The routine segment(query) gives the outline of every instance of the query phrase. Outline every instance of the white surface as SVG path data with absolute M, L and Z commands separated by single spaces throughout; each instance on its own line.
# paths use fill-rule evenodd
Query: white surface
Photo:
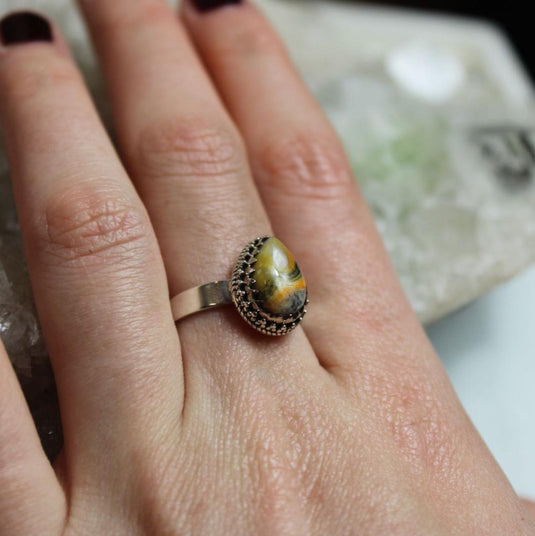
M 519 494 L 535 499 L 535 266 L 458 312 L 434 324 L 427 330 L 448 371 L 459 396 L 476 426 Z

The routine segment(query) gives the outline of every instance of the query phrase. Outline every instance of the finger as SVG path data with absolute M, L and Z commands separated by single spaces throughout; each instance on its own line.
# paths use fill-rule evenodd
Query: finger
M 46 457 L 42 448 L 33 422 L 16 377 L 3 346 L 0 341 L 0 521 L 0 536 L 6 535 L 13 536 L 43 533 L 52 534 L 59 533 L 64 524 L 66 511 L 64 494 L 51 466 Z
M 96 479 L 106 478 L 131 464 L 127 454 L 134 444 L 140 450 L 152 438 L 161 436 L 179 416 L 182 391 L 179 346 L 171 315 L 163 265 L 147 214 L 118 159 L 93 107 L 80 75 L 67 52 L 56 28 L 49 33 L 52 40 L 27 43 L 9 43 L 0 50 L 0 115 L 5 136 L 26 253 L 38 311 L 51 357 L 58 388 L 65 438 L 68 473 L 73 479 L 89 476 Z M 39 24 L 48 26 L 41 17 Z
M 199 62 L 175 14 L 165 1 L 141 2 L 94 0 L 83 1 L 82 5 L 103 64 L 110 90 L 120 143 L 130 172 L 150 213 L 163 254 L 172 295 L 206 282 L 228 278 L 240 251 L 253 237 L 271 234 L 270 226 L 251 177 L 242 141 Z M 187 375 L 200 368 L 216 374 L 219 384 L 240 381 L 238 371 L 252 371 L 251 363 L 265 362 L 258 339 L 242 322 L 234 309 L 208 312 L 180 321 L 179 326 Z M 305 348 L 300 361 L 315 359 L 301 332 L 292 338 L 292 347 Z M 288 342 L 277 343 L 284 349 L 279 355 L 290 357 Z M 189 396 L 198 384 L 193 381 L 186 391 Z
M 535 502 L 529 499 L 522 498 L 522 503 L 526 511 L 530 517 L 531 522 L 535 529 Z
M 306 326 L 308 335 L 325 366 L 332 369 L 357 366 L 357 361 L 345 350 L 349 347 L 371 348 L 378 341 L 402 333 L 421 331 L 402 292 L 365 202 L 357 187 L 342 147 L 324 114 L 299 77 L 272 28 L 250 2 L 237 3 L 217 9 L 201 11 L 194 6 L 210 3 L 190 0 L 184 4 L 183 17 L 194 41 L 225 102 L 246 140 L 255 179 L 276 233 L 294 250 L 307 277 L 311 299 Z M 375 347 L 369 356 L 375 360 Z M 226 2 L 211 2 L 220 5 Z
M 110 90 L 120 143 L 128 166 L 150 212 L 168 269 L 170 289 L 173 294 L 204 282 L 198 279 L 203 274 L 216 279 L 227 272 L 238 247 L 252 238 L 270 231 L 270 226 L 248 173 L 240 139 L 171 9 L 164 0 L 134 3 L 123 0 L 112 2 L 98 0 L 81 2 L 100 55 Z M 213 248 L 219 228 L 236 240 L 221 240 L 217 248 Z

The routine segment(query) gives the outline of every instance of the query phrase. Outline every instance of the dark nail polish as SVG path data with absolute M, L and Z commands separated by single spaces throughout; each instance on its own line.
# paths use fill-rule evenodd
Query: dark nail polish
M 217 8 L 229 5 L 234 5 L 241 4 L 243 0 L 191 0 L 192 3 L 199 11 L 204 12 L 213 10 Z
M 36 13 L 26 12 L 19 12 L 8 15 L 0 21 L 0 33 L 3 44 L 6 45 L 39 41 L 52 42 L 52 31 L 49 22 L 44 18 Z

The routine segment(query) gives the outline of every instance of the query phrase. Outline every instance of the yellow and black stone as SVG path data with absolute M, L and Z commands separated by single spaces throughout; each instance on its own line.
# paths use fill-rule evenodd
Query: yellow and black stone
M 298 313 L 305 304 L 307 299 L 307 290 L 305 281 L 300 269 L 291 253 L 281 241 L 271 236 L 262 246 L 256 257 L 255 272 L 254 277 L 256 281 L 254 285 L 256 292 L 255 300 L 263 310 L 278 315 L 286 315 Z

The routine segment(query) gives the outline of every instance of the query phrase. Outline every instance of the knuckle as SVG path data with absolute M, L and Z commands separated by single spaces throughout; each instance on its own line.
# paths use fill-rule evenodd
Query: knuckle
M 2 90 L 3 97 L 8 101 L 17 101 L 24 102 L 52 88 L 80 83 L 80 76 L 78 72 L 69 60 L 59 57 L 51 57 L 48 51 L 36 50 L 29 58 L 27 54 L 23 58 L 15 54 L 5 59 L 6 63 L 3 67 Z
M 155 179 L 174 180 L 180 180 L 221 177 L 237 173 L 243 165 L 245 160 L 243 147 L 237 134 L 227 127 L 215 125 L 203 119 L 173 119 L 152 124 L 141 133 L 138 146 L 138 159 L 142 172 Z
M 108 263 L 130 258 L 133 250 L 147 244 L 149 231 L 144 212 L 125 199 L 95 188 L 70 190 L 51 200 L 45 210 L 45 252 L 53 264 L 78 264 L 82 262 L 86 267 L 89 262 Z
M 345 155 L 338 142 L 321 134 L 302 132 L 285 139 L 280 139 L 268 145 L 260 152 L 257 160 L 260 178 L 264 181 L 265 185 L 281 191 L 288 195 L 297 197 L 326 198 L 345 196 L 352 184 L 352 175 Z

